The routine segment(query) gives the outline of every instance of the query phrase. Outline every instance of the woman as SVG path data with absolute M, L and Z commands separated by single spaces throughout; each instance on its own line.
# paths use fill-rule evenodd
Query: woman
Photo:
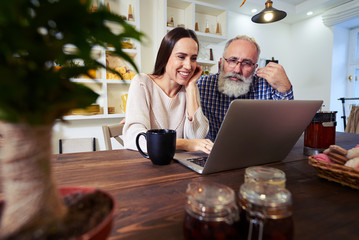
M 197 58 L 199 46 L 198 40 L 194 32 L 191 30 L 178 27 L 170 31 L 163 39 L 157 55 L 155 66 L 152 74 L 139 74 L 134 77 L 131 84 L 128 95 L 126 118 L 124 129 L 124 143 L 126 148 L 137 150 L 135 140 L 138 133 L 145 132 L 150 129 L 171 129 L 176 130 L 177 135 L 176 150 L 195 151 L 201 151 L 209 153 L 214 144 L 208 139 L 204 139 L 207 135 L 209 126 L 207 118 L 205 117 L 199 104 L 199 94 L 196 83 L 202 72 L 201 66 L 197 65 Z M 146 150 L 145 138 L 140 138 L 141 149 Z

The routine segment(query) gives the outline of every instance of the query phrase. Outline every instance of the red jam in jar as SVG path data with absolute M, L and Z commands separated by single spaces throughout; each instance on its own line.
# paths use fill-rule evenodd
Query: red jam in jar
M 241 235 L 241 239 L 252 240 L 292 240 L 294 235 L 294 226 L 292 216 L 292 202 L 291 195 L 289 191 L 280 187 L 268 184 L 249 183 L 245 183 L 240 187 L 239 200 L 241 206 L 240 215 L 239 231 Z
M 185 207 L 186 212 L 183 226 L 185 239 L 197 239 L 216 240 L 223 239 L 230 240 L 239 239 L 239 228 L 238 224 L 239 217 L 238 212 L 238 208 L 236 204 L 234 191 L 230 188 L 221 184 L 209 183 L 194 183 L 196 182 L 188 184 L 187 192 L 187 201 Z
M 317 112 L 311 122 L 307 127 L 304 134 L 304 154 L 309 155 L 314 155 L 322 152 L 331 145 L 335 145 L 336 127 L 336 112 Z

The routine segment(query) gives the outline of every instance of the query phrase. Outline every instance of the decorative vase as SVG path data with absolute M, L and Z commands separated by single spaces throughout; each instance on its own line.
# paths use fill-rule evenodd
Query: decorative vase
M 110 212 L 98 225 L 87 232 L 82 234 L 82 235 L 77 237 L 77 240 L 81 240 L 85 239 L 90 240 L 103 240 L 107 238 L 111 231 L 113 223 L 115 207 L 115 201 L 113 197 L 111 195 L 106 192 L 99 190 L 97 190 L 102 192 L 112 203 L 112 207 Z M 68 186 L 70 187 L 60 187 L 59 190 L 61 197 L 65 197 L 67 196 L 81 193 L 86 194 L 93 193 L 93 192 L 98 189 L 92 188 L 76 187 L 72 187 Z M 0 200 L 0 220 L 1 218 L 2 213 L 5 203 L 4 205 L 5 202 Z

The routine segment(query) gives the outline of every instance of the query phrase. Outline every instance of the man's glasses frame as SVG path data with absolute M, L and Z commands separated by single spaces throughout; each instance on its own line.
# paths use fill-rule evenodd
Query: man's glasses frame
M 251 68 L 257 64 L 252 62 L 252 61 L 245 59 L 241 61 L 238 60 L 233 58 L 225 58 L 223 57 L 224 60 L 228 63 L 229 67 L 234 68 L 239 64 L 240 64 L 240 66 L 244 68 L 249 68 L 247 69 Z

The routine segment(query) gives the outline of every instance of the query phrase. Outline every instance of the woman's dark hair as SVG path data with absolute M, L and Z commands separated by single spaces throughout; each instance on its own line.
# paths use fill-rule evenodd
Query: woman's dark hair
M 163 38 L 159 49 L 157 55 L 153 73 L 152 74 L 156 76 L 160 76 L 164 74 L 166 65 L 170 56 L 175 45 L 180 39 L 185 38 L 191 38 L 196 41 L 199 49 L 199 43 L 196 35 L 194 31 L 189 29 L 186 29 L 181 27 L 177 27 L 172 30 L 166 34 L 164 38 Z

